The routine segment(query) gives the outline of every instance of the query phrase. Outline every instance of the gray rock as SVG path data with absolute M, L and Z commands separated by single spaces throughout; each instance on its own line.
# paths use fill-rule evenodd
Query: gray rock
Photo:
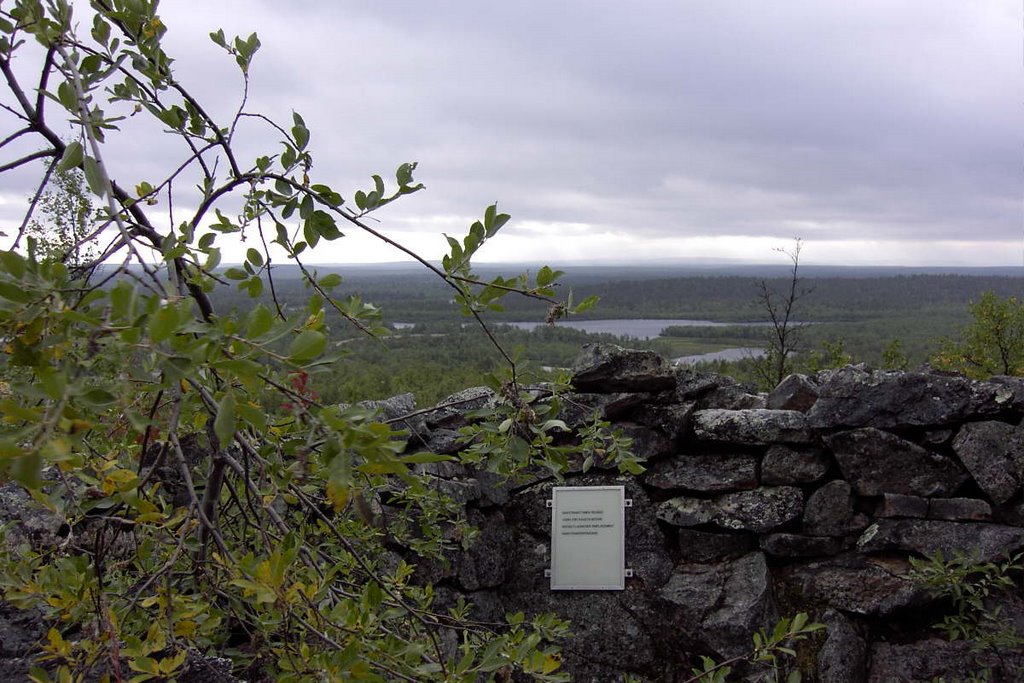
M 681 528 L 678 532 L 678 540 L 680 561 L 684 563 L 710 563 L 726 559 L 733 559 L 746 554 L 757 548 L 752 535 L 744 533 L 719 533 Z
M 988 652 L 974 652 L 969 642 L 944 640 L 932 637 L 923 640 L 907 643 L 897 643 L 878 641 L 872 643 L 870 653 L 870 673 L 866 683 L 891 683 L 899 681 L 927 682 L 935 680 L 956 681 L 967 680 L 985 667 L 994 671 L 993 683 L 1015 683 L 1021 680 L 1020 675 L 1024 670 L 1020 653 L 1002 653 L 998 656 Z
M 693 415 L 693 434 L 699 439 L 749 445 L 764 445 L 778 443 L 810 444 L 816 442 L 816 437 L 807 427 L 804 414 L 794 411 L 759 409 L 730 410 L 722 409 L 707 409 L 696 411 Z
M 486 516 L 473 510 L 469 522 L 478 528 L 480 533 L 467 551 L 456 556 L 455 561 L 456 566 L 455 577 L 461 587 L 468 591 L 477 591 L 484 588 L 494 588 L 503 584 L 506 578 L 513 539 L 513 535 L 504 515 L 500 510 Z
M 481 409 L 494 400 L 495 396 L 493 391 L 487 387 L 480 386 L 465 389 L 445 398 L 430 410 L 422 415 L 425 425 L 429 428 L 446 428 L 454 430 L 468 423 L 465 413 L 470 411 Z
M 825 624 L 827 637 L 818 654 L 818 683 L 862 683 L 867 669 L 868 644 L 861 629 L 854 621 L 835 609 L 828 608 L 820 620 Z
M 991 506 L 983 500 L 970 498 L 953 498 L 943 499 L 938 498 L 930 500 L 929 505 L 928 518 L 938 520 L 961 521 L 989 521 L 992 516 Z
M 673 442 L 677 442 L 690 428 L 691 417 L 696 407 L 696 403 L 690 402 L 680 404 L 662 405 L 646 405 L 634 418 L 638 423 L 656 428 L 668 436 Z
M 659 489 L 685 489 L 704 492 L 721 492 L 751 489 L 757 487 L 757 457 L 747 454 L 702 454 L 692 455 L 686 454 L 654 464 L 642 477 L 644 483 Z
M 699 400 L 719 388 L 733 388 L 742 389 L 741 385 L 733 378 L 721 375 L 699 371 L 687 366 L 677 366 L 676 396 L 679 402 L 685 403 Z
M 723 409 L 728 410 L 761 409 L 767 408 L 765 397 L 751 393 L 741 386 L 721 386 L 706 394 L 697 402 L 700 409 Z
M 963 377 L 919 372 L 871 371 L 856 366 L 848 366 L 842 369 L 819 373 L 819 398 L 808 412 L 809 424 L 816 428 L 833 428 L 871 426 L 882 429 L 912 427 L 940 427 L 961 421 L 1000 414 L 1008 409 L 1013 394 L 997 384 L 973 382 Z
M 803 510 L 803 494 L 799 488 L 784 487 L 762 487 L 754 490 L 737 492 L 723 495 L 714 500 L 715 509 L 712 515 L 712 522 L 720 527 L 735 530 L 745 530 L 761 533 L 771 531 L 799 518 Z
M 670 499 L 661 503 L 657 508 L 657 518 L 675 526 L 688 527 L 711 523 L 721 528 L 734 531 L 750 531 L 760 533 L 771 531 L 799 518 L 803 510 L 803 494 L 799 489 L 792 487 L 763 487 L 753 490 L 736 492 L 722 495 L 710 500 L 683 496 Z
M 803 484 L 817 483 L 827 474 L 831 466 L 831 460 L 822 449 L 816 448 L 797 449 L 784 445 L 773 445 L 768 448 L 761 465 L 761 482 L 768 485 Z
M 675 370 L 653 351 L 625 349 L 613 344 L 587 344 L 573 365 L 572 386 L 578 391 L 601 393 L 630 392 L 636 391 L 655 392 L 675 389 L 676 385 Z
M 778 616 L 771 590 L 771 581 L 764 555 L 758 551 L 732 561 L 713 564 L 679 565 L 667 583 L 658 593 L 660 599 L 669 605 L 674 618 L 679 620 L 686 632 L 703 641 L 706 646 L 722 658 L 736 656 L 749 650 L 752 632 L 775 622 Z
M 906 551 L 928 556 L 940 551 L 947 557 L 952 557 L 957 551 L 969 555 L 977 554 L 980 561 L 993 561 L 1024 547 L 1024 529 L 999 524 L 970 523 L 933 520 L 893 519 L 882 519 L 873 524 L 863 532 L 857 543 L 861 552 L 869 553 L 895 550 Z
M 924 518 L 928 517 L 929 500 L 926 498 L 901 494 L 885 493 L 881 502 L 875 511 L 875 516 L 883 518 Z
M 966 423 L 959 431 L 953 441 L 953 449 L 964 464 L 975 481 L 994 503 L 1001 504 L 1010 499 L 1020 489 L 1021 473 L 1024 469 L 1024 430 L 1003 422 L 993 421 Z
M 617 423 L 614 428 L 621 430 L 623 435 L 632 439 L 630 449 L 634 455 L 643 460 L 655 460 L 672 454 L 674 449 L 674 441 L 661 431 L 653 428 L 631 423 Z
M 710 522 L 715 511 L 714 501 L 685 497 L 677 497 L 662 502 L 657 506 L 656 513 L 658 519 L 675 526 L 684 527 L 698 526 Z
M 848 533 L 853 515 L 853 502 L 852 489 L 846 481 L 834 480 L 827 483 L 812 493 L 807 500 L 804 511 L 804 533 L 814 536 L 843 536 Z
M 831 448 L 844 476 L 858 495 L 874 496 L 889 492 L 922 496 L 947 495 L 954 492 L 968 478 L 959 463 L 884 431 L 869 427 L 839 433 L 826 437 L 826 443 Z
M 810 536 L 788 533 L 773 533 L 760 536 L 759 545 L 764 552 L 775 557 L 786 558 L 818 558 L 838 555 L 844 548 L 843 540 L 839 538 L 819 536 Z
M 818 384 L 813 378 L 800 374 L 793 374 L 788 376 L 767 395 L 766 407 L 770 409 L 792 410 L 807 412 L 818 399 Z
M 925 602 L 925 593 L 903 577 L 910 568 L 909 563 L 902 561 L 888 563 L 852 554 L 821 561 L 794 565 L 781 571 L 780 577 L 790 594 L 800 595 L 805 602 L 827 605 L 846 612 L 870 616 L 887 616 L 903 608 Z

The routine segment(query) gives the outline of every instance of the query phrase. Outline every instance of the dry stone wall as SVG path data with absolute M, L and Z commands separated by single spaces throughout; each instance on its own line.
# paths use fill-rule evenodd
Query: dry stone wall
M 466 596 L 476 604 L 480 618 L 499 619 L 506 612 L 555 612 L 572 621 L 575 636 L 564 644 L 564 665 L 577 681 L 685 681 L 700 654 L 727 659 L 748 651 L 754 630 L 774 624 L 779 617 L 805 611 L 829 627 L 821 636 L 803 645 L 795 662 L 807 680 L 825 683 L 961 680 L 988 666 L 994 680 L 1024 681 L 1024 655 L 1014 650 L 974 653 L 962 642 L 947 643 L 932 627 L 950 608 L 906 579 L 910 557 L 963 552 L 992 561 L 1024 548 L 1024 427 L 1024 379 L 998 377 L 984 383 L 932 372 L 882 372 L 855 365 L 810 376 L 791 376 L 767 396 L 755 394 L 728 378 L 673 367 L 652 353 L 604 345 L 587 348 L 576 367 L 568 418 L 578 423 L 595 410 L 634 440 L 634 451 L 645 460 L 646 472 L 634 478 L 609 471 L 570 472 L 563 484 L 539 476 L 517 486 L 450 465 L 432 469 L 438 484 L 465 502 L 468 520 L 482 531 L 468 552 L 452 555 L 449 563 L 420 564 L 421 578 L 436 582 L 442 600 Z M 551 591 L 544 570 L 550 566 L 550 510 L 544 507 L 554 485 L 622 485 L 633 502 L 626 515 L 626 565 L 634 570 L 623 591 Z M 407 425 L 414 435 L 409 448 L 455 448 L 454 432 L 466 417 L 450 408 L 423 415 Z M 999 597 L 1002 617 L 1024 633 L 1024 601 L 1015 595 Z M 486 403 L 486 392 L 460 397 Z
M 829 683 L 965 680 L 985 666 L 995 681 L 1024 681 L 1024 653 L 1008 649 L 976 652 L 963 642 L 947 642 L 932 628 L 951 608 L 906 579 L 910 558 L 959 551 L 990 561 L 1024 549 L 1024 378 L 997 377 L 983 383 L 933 372 L 884 372 L 856 366 L 788 378 L 768 395 L 757 395 L 731 379 L 671 366 L 653 353 L 600 345 L 586 348 L 578 362 L 563 417 L 575 429 L 596 412 L 630 438 L 647 471 L 627 477 L 599 467 L 583 473 L 581 456 L 561 483 L 540 470 L 524 481 L 510 482 L 451 462 L 422 466 L 434 483 L 464 507 L 464 521 L 480 530 L 473 545 L 442 562 L 413 557 L 419 580 L 434 582 L 439 607 L 464 597 L 474 603 L 478 619 L 501 622 L 507 612 L 554 612 L 572 621 L 574 636 L 562 644 L 564 669 L 580 682 L 633 681 L 675 683 L 688 680 L 701 654 L 724 660 L 749 651 L 752 633 L 788 615 L 806 611 L 828 629 L 801 645 L 794 663 L 808 680 Z M 555 485 L 622 485 L 634 503 L 626 511 L 626 564 L 634 571 L 622 591 L 551 591 L 549 586 L 551 511 L 545 505 Z M 457 430 L 494 397 L 485 389 L 468 389 L 437 409 L 416 412 L 409 395 L 376 403 L 387 419 L 402 418 L 410 433 L 408 449 L 453 453 L 462 447 Z M 0 681 L 22 678 L 29 647 L 43 635 L 32 616 L 0 603 Z M 13 523 L 9 530 L 42 542 L 58 533 L 46 516 L 30 517 L 21 490 L 0 486 L 0 517 Z M 232 682 L 226 661 L 194 656 L 182 680 Z M 1020 633 L 1024 633 L 1024 600 L 1014 593 L 988 605 Z M 740 680 L 756 680 L 758 670 L 736 667 Z

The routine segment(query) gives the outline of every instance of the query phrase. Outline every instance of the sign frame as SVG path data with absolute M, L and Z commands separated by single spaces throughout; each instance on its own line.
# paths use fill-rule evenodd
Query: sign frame
M 612 486 L 552 487 L 549 505 L 552 509 L 551 526 L 551 555 L 550 590 L 624 590 L 626 577 L 633 573 L 625 568 L 625 509 L 633 502 L 625 498 L 625 486 Z

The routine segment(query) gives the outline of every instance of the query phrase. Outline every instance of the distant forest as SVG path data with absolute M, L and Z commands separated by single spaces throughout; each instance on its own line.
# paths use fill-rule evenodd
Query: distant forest
M 349 351 L 348 361 L 314 380 L 324 400 L 345 401 L 384 397 L 412 390 L 421 406 L 432 403 L 461 388 L 480 383 L 484 374 L 500 366 L 500 358 L 484 337 L 451 304 L 452 290 L 429 273 L 408 268 L 378 269 L 359 267 L 350 270 L 321 267 L 320 273 L 337 272 L 345 279 L 335 293 L 341 297 L 356 296 L 381 308 L 383 327 L 404 324 L 390 335 L 376 340 L 356 331 L 339 318 L 331 323 L 335 341 Z M 1024 277 L 981 270 L 970 274 L 808 268 L 797 285 L 801 294 L 794 317 L 808 325 L 802 331 L 802 350 L 809 355 L 839 348 L 851 361 L 880 365 L 884 351 L 895 343 L 912 367 L 927 361 L 937 350 L 943 338 L 954 338 L 969 319 L 968 305 L 988 290 L 1002 297 L 1024 297 Z M 673 276 L 666 269 L 586 268 L 568 269 L 559 286 L 563 298 L 571 291 L 577 300 L 592 294 L 601 297 L 598 306 L 586 314 L 587 319 L 640 318 L 711 320 L 721 322 L 757 322 L 768 318 L 760 296 L 762 282 L 780 294 L 791 281 L 785 268 L 762 269 L 757 272 L 694 272 Z M 647 341 L 588 334 L 560 326 L 527 332 L 501 326 L 505 321 L 542 321 L 548 314 L 544 306 L 525 299 L 506 299 L 506 312 L 487 316 L 503 344 L 518 351 L 538 377 L 569 365 L 584 343 L 600 340 L 653 349 L 668 357 L 705 353 L 733 347 L 758 347 L 763 341 L 763 330 L 741 326 L 674 328 L 663 338 Z M 279 303 L 292 310 L 302 305 L 304 288 L 288 269 L 280 269 L 273 285 Z M 221 289 L 216 295 L 220 306 L 247 308 L 254 302 L 245 292 Z M 743 362 L 709 364 L 710 369 L 750 379 Z M 260 298 L 269 299 L 269 288 Z

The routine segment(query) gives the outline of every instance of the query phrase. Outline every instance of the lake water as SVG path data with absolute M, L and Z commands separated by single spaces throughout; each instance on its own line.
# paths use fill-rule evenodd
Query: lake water
M 685 365 L 694 364 L 701 361 L 712 361 L 717 360 L 734 361 L 752 357 L 761 357 L 765 355 L 764 349 L 752 347 L 737 347 L 722 350 L 717 352 L 695 355 L 677 357 L 672 359 L 672 363 Z
M 606 333 L 639 339 L 651 339 L 660 336 L 664 329 L 671 326 L 708 327 L 747 326 L 763 326 L 767 324 L 763 322 L 751 322 L 727 323 L 703 320 L 673 319 L 605 319 L 603 320 L 560 320 L 555 324 L 591 333 Z M 547 324 L 543 322 L 502 322 L 522 330 L 531 330 Z

